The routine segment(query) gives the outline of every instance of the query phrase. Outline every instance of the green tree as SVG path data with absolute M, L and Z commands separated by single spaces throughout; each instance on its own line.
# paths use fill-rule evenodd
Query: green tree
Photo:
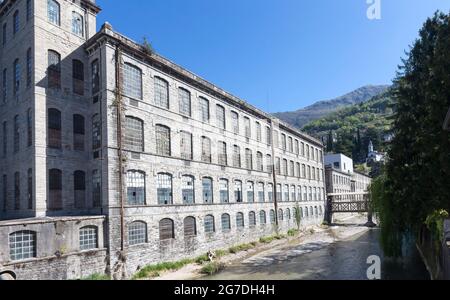
M 414 44 L 399 70 L 394 83 L 394 95 L 396 102 L 394 124 L 394 137 L 389 150 L 389 158 L 386 168 L 386 175 L 382 176 L 373 184 L 372 189 L 375 209 L 379 214 L 382 231 L 382 244 L 387 256 L 401 256 L 403 237 L 409 234 L 417 234 L 429 216 L 440 210 L 450 210 L 450 134 L 442 129 L 445 113 L 450 105 L 450 14 L 436 13 L 433 17 L 427 20 L 419 34 L 419 38 Z

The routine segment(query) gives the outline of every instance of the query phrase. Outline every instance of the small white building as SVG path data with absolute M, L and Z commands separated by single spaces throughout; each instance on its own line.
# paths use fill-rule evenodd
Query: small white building
M 374 148 L 372 141 L 371 140 L 369 144 L 368 153 L 367 162 L 381 162 L 385 160 L 385 154 L 375 151 Z
M 348 173 L 352 174 L 354 171 L 353 164 L 353 160 L 350 158 L 342 154 L 329 154 L 325 156 L 325 164 L 326 166 L 331 165 L 332 169 L 338 170 L 343 173 Z

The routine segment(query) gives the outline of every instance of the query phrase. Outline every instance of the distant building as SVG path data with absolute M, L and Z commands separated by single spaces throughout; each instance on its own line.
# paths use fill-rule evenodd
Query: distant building
M 358 193 L 367 192 L 371 181 L 371 177 L 359 172 L 354 171 L 352 159 L 342 154 L 332 154 L 328 155 L 325 155 L 325 166 L 326 186 L 327 194 L 334 193 Z
M 375 151 L 374 148 L 372 141 L 370 141 L 368 149 L 368 153 L 367 162 L 383 162 L 385 159 L 385 154 L 380 152 Z

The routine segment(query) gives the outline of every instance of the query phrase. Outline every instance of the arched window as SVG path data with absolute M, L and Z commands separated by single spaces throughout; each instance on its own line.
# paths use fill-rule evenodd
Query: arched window
M 245 152 L 245 157 L 246 167 L 248 170 L 252 170 L 253 168 L 253 158 L 251 149 L 246 149 Z
M 287 159 L 283 159 L 282 174 L 286 176 L 288 175 L 288 163 Z
M 241 160 L 240 147 L 238 145 L 234 145 L 233 148 L 233 167 L 240 168 L 241 168 Z
M 169 91 L 168 82 L 165 80 L 159 77 L 154 77 L 154 101 L 155 105 L 156 105 L 163 108 L 169 109 Z
M 303 209 L 301 206 L 299 209 L 300 210 L 299 214 L 302 219 L 304 216 Z
M 215 227 L 214 216 L 210 215 L 206 215 L 204 219 L 204 227 L 205 233 L 211 233 L 215 232 Z
M 98 114 L 94 114 L 92 118 L 92 142 L 93 150 L 95 150 L 101 148 L 101 130 L 100 115 Z
M 83 171 L 75 171 L 74 174 L 74 197 L 75 207 L 79 209 L 84 208 L 85 208 L 86 204 L 85 202 L 86 194 L 86 179 L 85 172 Z
M 28 209 L 33 209 L 33 170 L 30 168 L 27 173 L 27 191 Z
M 14 78 L 14 84 L 13 88 L 14 94 L 15 96 L 19 91 L 20 87 L 21 73 L 21 68 L 20 64 L 19 59 L 16 59 L 14 62 L 13 66 Z
M 59 53 L 55 51 L 49 49 L 48 54 L 48 66 L 47 70 L 48 84 L 48 88 L 59 89 L 61 88 L 61 57 Z
M 188 90 L 181 88 L 178 89 L 179 110 L 180 114 L 191 117 L 191 94 Z
M 265 202 L 264 184 L 264 183 L 261 182 L 257 184 L 257 188 L 258 202 L 262 203 Z
M 274 201 L 273 198 L 273 184 L 271 183 L 269 183 L 267 188 L 268 194 L 268 200 L 269 202 L 273 202 Z
M 72 12 L 72 32 L 77 35 L 81 37 L 84 37 L 84 22 L 83 18 L 80 14 L 76 12 Z
M 231 111 L 231 123 L 232 129 L 235 134 L 239 134 L 239 116 L 237 112 L 233 111 Z
M 266 172 L 271 173 L 273 172 L 273 166 L 274 168 L 273 164 L 272 157 L 270 154 L 267 154 L 266 157 Z
M 184 236 L 187 237 L 193 237 L 197 235 L 196 223 L 196 219 L 193 217 L 186 217 L 184 220 Z
M 225 108 L 222 106 L 217 104 L 216 107 L 216 115 L 217 127 L 221 129 L 225 129 L 226 128 L 225 115 Z
M 130 116 L 126 116 L 125 123 L 125 128 L 124 143 L 127 150 L 138 152 L 144 152 L 144 138 L 143 121 L 138 118 Z
M 79 95 L 84 95 L 84 65 L 81 61 L 77 60 L 73 60 L 72 63 L 72 77 L 73 89 L 73 93 Z
M 255 212 L 251 211 L 250 213 L 249 211 L 249 226 L 251 227 L 255 227 L 256 225 L 256 217 Z
M 101 179 L 100 172 L 97 170 L 93 170 L 92 173 L 92 197 L 93 207 L 100 207 L 102 203 L 101 202 Z
M 315 215 L 316 217 L 320 215 L 319 214 L 318 207 L 316 206 L 314 207 L 315 211 Z
M 98 228 L 95 226 L 85 226 L 87 227 L 82 227 L 79 232 L 79 241 L 80 249 L 81 251 L 97 249 L 98 247 Z
M 256 138 L 257 142 L 261 142 L 262 140 L 262 135 L 261 124 L 258 122 L 256 122 Z
M 272 208 L 272 210 L 270 210 L 270 220 L 271 224 L 275 224 L 276 222 L 275 212 Z
M 291 211 L 288 207 L 285 212 L 285 216 L 287 220 L 290 220 L 291 218 Z
M 305 213 L 305 217 L 308 218 L 309 216 L 309 212 L 308 207 L 305 207 L 304 211 Z
M 2 95 L 3 103 L 5 103 L 7 102 L 8 90 L 8 73 L 6 68 L 4 68 L 2 74 Z
M 123 67 L 123 92 L 126 96 L 137 99 L 142 100 L 142 71 L 137 67 L 131 64 L 125 63 Z
M 131 223 L 128 225 L 128 243 L 130 246 L 135 245 L 147 243 L 147 224 L 144 222 L 140 221 L 136 221 Z
M 20 184 L 20 174 L 19 172 L 15 172 L 14 175 L 14 206 L 15 210 L 20 210 L 20 204 L 21 206 L 20 199 L 20 191 L 21 193 Z
M 283 188 L 283 193 L 284 199 L 282 200 L 287 202 L 290 201 L 289 194 L 289 185 L 284 185 Z
M 202 153 L 201 160 L 204 162 L 211 163 L 211 141 L 208 137 L 202 136 Z
M 314 211 L 312 205 L 310 208 L 310 216 L 313 217 L 314 215 Z
M 236 226 L 239 230 L 239 228 L 244 228 L 244 217 L 243 213 L 239 212 L 236 215 Z
M 242 182 L 238 180 L 237 179 L 234 183 L 234 190 L 235 202 L 240 203 L 244 202 L 243 201 L 242 192 Z
M 254 203 L 254 183 L 249 181 L 248 183 L 247 181 L 247 202 L 252 203 Z
M 157 124 L 155 128 L 156 130 L 156 154 L 159 155 L 166 156 L 170 156 L 171 154 L 171 147 L 170 128 L 168 127 L 163 125 Z
M 291 201 L 295 201 L 299 199 L 296 199 L 296 189 L 295 185 L 291 185 Z
M 131 170 L 127 172 L 126 185 L 127 183 L 127 205 L 145 205 L 145 173 L 141 171 Z
M 283 196 L 282 190 L 282 186 L 281 184 L 277 184 L 276 187 L 276 194 L 277 200 L 278 202 L 282 202 L 283 200 L 282 194 Z
M 13 148 L 15 154 L 16 153 L 20 150 L 20 119 L 19 115 L 16 115 L 14 118 L 14 145 L 13 143 L 14 149 Z
M 48 18 L 49 22 L 53 23 L 59 26 L 60 24 L 60 6 L 58 2 L 54 0 L 48 0 Z
M 297 201 L 301 201 L 303 200 L 302 197 L 302 188 L 303 187 L 299 186 L 297 188 Z
M 14 36 L 19 30 L 20 26 L 20 19 L 19 12 L 20 11 L 16 10 L 13 16 L 13 32 Z
M 164 219 L 163 219 L 159 222 L 159 226 L 160 240 L 164 240 L 173 239 L 175 238 L 174 229 L 174 224 L 173 220 L 166 218 Z
M 19 231 L 10 234 L 9 237 L 10 259 L 13 261 L 18 261 L 32 258 L 36 257 L 36 232 L 30 231 Z
M 33 112 L 31 108 L 27 110 L 27 146 L 31 146 L 33 141 Z
M 278 217 L 279 221 L 283 221 L 283 216 L 284 218 L 283 214 L 283 210 L 281 209 L 279 209 L 278 213 Z
M 192 160 L 193 158 L 192 139 L 192 134 L 188 132 L 184 131 L 180 131 L 180 148 L 181 158 L 185 159 L 186 160 Z
M 199 97 L 199 107 L 200 111 L 201 121 L 206 123 L 209 122 L 210 116 L 209 105 L 209 101 L 206 99 L 202 97 Z
M 251 123 L 250 118 L 246 117 L 244 117 L 244 121 L 245 137 L 247 138 L 251 138 Z
M 92 89 L 92 94 L 95 94 L 99 92 L 100 86 L 100 78 L 99 63 L 98 58 L 91 63 L 91 71 Z
M 185 175 L 183 176 L 182 177 L 182 194 L 183 204 L 191 204 L 195 203 L 194 184 L 194 176 Z
M 227 146 L 225 142 L 218 142 L 218 163 L 219 165 L 226 166 L 227 164 Z
M 76 115 L 73 115 L 73 146 L 75 151 L 84 151 L 85 149 L 85 144 L 84 146 L 85 140 L 85 120 L 83 116 L 78 114 L 74 114 Z
M 225 231 L 230 231 L 231 229 L 230 215 L 228 214 L 222 214 L 221 219 L 222 227 L 222 231 L 227 232 Z
M 48 208 L 51 210 L 60 210 L 63 208 L 62 197 L 62 171 L 58 169 L 51 169 L 49 172 L 49 199 Z
M 213 203 L 213 185 L 212 178 L 206 177 L 205 176 L 202 180 L 203 198 L 203 202 L 208 204 Z
M 260 210 L 260 223 L 261 225 L 265 225 L 266 223 L 266 213 L 263 209 L 261 212 Z
M 32 8 L 32 0 L 27 0 L 26 5 L 26 19 L 28 22 L 31 18 L 33 13 Z
M 228 180 L 226 179 L 221 179 L 219 180 L 219 184 L 220 202 L 223 203 L 229 203 L 229 193 Z
M 306 185 L 303 189 L 304 192 L 303 197 L 303 201 L 308 201 L 307 193 L 307 189 Z
M 263 170 L 264 172 L 263 159 L 263 154 L 261 152 L 257 152 L 257 170 L 262 172 Z
M 172 177 L 170 174 L 160 173 L 157 176 L 157 192 L 158 204 L 163 205 L 169 205 L 173 204 L 172 199 Z

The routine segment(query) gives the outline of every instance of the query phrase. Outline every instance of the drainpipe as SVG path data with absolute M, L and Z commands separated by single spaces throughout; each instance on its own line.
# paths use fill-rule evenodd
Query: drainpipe
M 271 129 L 271 141 L 272 161 L 272 168 L 273 188 L 273 194 L 275 213 L 275 220 L 277 228 L 277 233 L 278 231 L 278 227 L 279 223 L 278 216 L 278 209 L 277 188 L 277 182 L 275 164 L 276 159 L 275 158 L 274 134 L 274 123 L 272 119 L 270 119 Z M 270 218 L 270 213 L 269 216 Z
M 119 46 L 116 46 L 115 55 L 116 85 L 115 94 L 115 98 L 117 110 L 117 122 L 116 126 L 117 132 L 118 162 L 118 171 L 119 187 L 120 217 L 121 255 L 121 259 L 124 260 L 125 258 L 125 247 L 124 243 L 125 233 L 124 210 L 124 202 L 123 175 L 123 159 L 122 130 L 122 77 L 121 70 L 122 52 Z

